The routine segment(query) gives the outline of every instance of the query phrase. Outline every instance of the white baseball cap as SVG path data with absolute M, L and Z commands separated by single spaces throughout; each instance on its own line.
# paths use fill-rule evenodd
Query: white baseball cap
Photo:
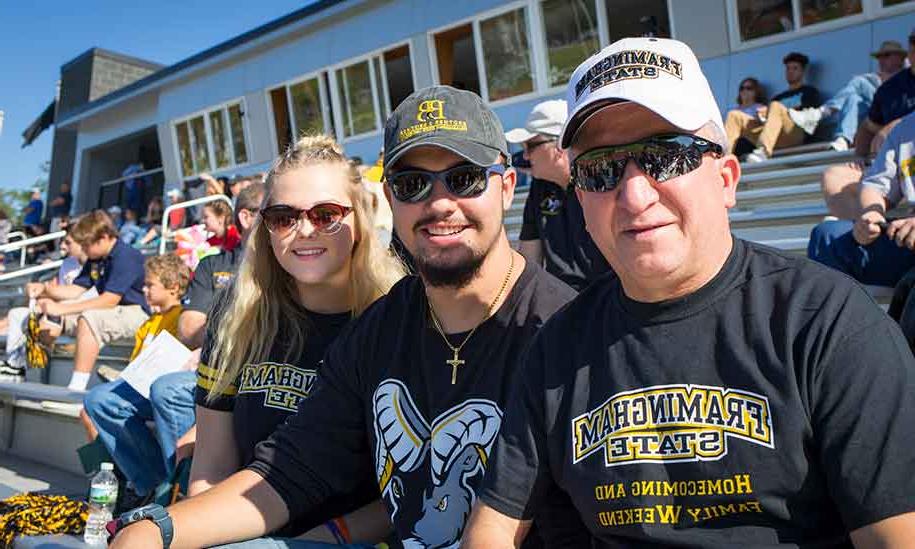
M 608 104 L 623 102 L 634 102 L 654 112 L 675 126 L 686 131 L 695 131 L 710 121 L 716 124 L 724 135 L 724 127 L 717 103 L 695 55 L 685 43 L 669 39 L 648 37 L 644 38 L 626 38 L 613 43 L 588 59 L 577 68 L 570 79 L 567 93 L 569 116 L 560 136 L 560 146 L 567 149 L 578 130 L 589 117 Z
M 524 128 L 515 128 L 505 133 L 506 140 L 510 143 L 523 143 L 538 135 L 543 135 L 556 138 L 560 135 L 567 116 L 567 104 L 565 100 L 549 100 L 537 104 L 528 116 Z

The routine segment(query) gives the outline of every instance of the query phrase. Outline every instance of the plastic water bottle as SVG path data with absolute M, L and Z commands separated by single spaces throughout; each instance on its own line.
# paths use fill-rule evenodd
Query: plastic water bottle
M 95 475 L 91 481 L 89 500 L 89 513 L 84 534 L 84 542 L 89 545 L 106 547 L 108 535 L 105 525 L 112 520 L 114 507 L 118 496 L 118 481 L 113 472 L 113 464 L 105 462 L 101 464 L 99 473 Z

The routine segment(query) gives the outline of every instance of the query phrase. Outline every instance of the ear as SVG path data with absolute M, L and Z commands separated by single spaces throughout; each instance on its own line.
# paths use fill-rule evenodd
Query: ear
M 730 209 L 736 205 L 736 192 L 741 173 L 740 163 L 736 156 L 732 154 L 728 154 L 718 160 L 720 177 L 722 182 L 722 189 L 725 206 Z
M 512 204 L 514 195 L 515 188 L 517 181 L 517 172 L 512 168 L 507 168 L 502 178 L 502 182 L 501 189 L 502 193 L 503 211 L 508 211 Z

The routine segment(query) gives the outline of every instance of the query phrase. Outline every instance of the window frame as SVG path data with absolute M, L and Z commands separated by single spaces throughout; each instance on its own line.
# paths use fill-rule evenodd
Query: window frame
M 247 113 L 248 113 L 245 97 L 240 96 L 171 120 L 170 125 L 174 156 L 176 160 L 181 181 L 187 181 L 199 177 L 200 173 L 221 174 L 251 164 L 251 150 L 250 131 Z M 210 119 L 211 113 L 219 111 L 223 122 L 224 136 L 228 149 L 230 165 L 220 168 L 216 168 L 216 162 L 213 129 Z M 241 163 L 237 162 L 234 142 L 232 138 L 230 120 L 228 111 L 232 107 L 237 105 L 240 109 L 244 144 L 248 161 Z M 191 127 L 191 121 L 199 117 L 203 119 L 209 165 L 205 170 L 197 166 L 195 151 L 196 138 Z M 194 171 L 191 175 L 184 175 L 179 143 L 177 125 L 186 124 L 191 155 L 191 161 Z
M 322 70 L 328 73 L 336 138 L 339 143 L 346 144 L 353 141 L 380 136 L 384 130 L 384 125 L 387 118 L 384 112 L 390 112 L 397 106 L 390 104 L 390 96 L 387 84 L 386 66 L 384 56 L 385 52 L 407 46 L 410 69 L 411 87 L 416 91 L 416 67 L 414 50 L 410 39 L 404 39 L 373 50 L 328 66 Z M 337 80 L 345 69 L 363 62 L 367 62 L 376 120 L 376 129 L 344 137 L 344 112 L 349 106 L 344 104 L 337 85 Z M 376 74 L 376 66 L 380 68 L 381 74 Z
M 564 95 L 568 83 L 553 86 L 549 86 L 549 61 L 545 30 L 541 5 L 541 0 L 517 0 L 449 23 L 426 31 L 427 49 L 433 82 L 441 85 L 435 37 L 439 34 L 464 25 L 470 24 L 472 28 L 481 96 L 486 104 L 494 108 L 559 94 Z M 482 48 L 482 37 L 480 31 L 480 22 L 522 8 L 527 10 L 527 35 L 530 52 L 533 84 L 533 90 L 523 94 L 493 101 L 489 99 L 486 71 Z M 594 3 L 597 17 L 599 48 L 603 48 L 609 45 L 610 29 L 606 14 L 606 2 L 611 0 L 588 0 Z M 673 0 L 666 0 L 665 4 L 670 24 L 671 38 L 677 37 L 672 7 Z
M 909 12 L 915 12 L 915 2 L 887 7 L 883 7 L 883 0 L 862 0 L 862 13 L 803 26 L 801 22 L 801 0 L 790 0 L 792 7 L 792 14 L 796 28 L 772 35 L 748 40 L 742 40 L 739 24 L 739 12 L 737 4 L 738 0 L 727 0 L 725 4 L 728 28 L 729 43 L 732 53 L 753 49 L 814 35 Z
M 293 142 L 299 132 L 296 125 L 290 88 L 313 79 L 317 79 L 319 83 L 319 97 L 321 101 L 322 121 L 325 133 L 327 133 L 329 123 L 333 116 L 333 107 L 320 78 L 330 72 L 325 67 L 311 72 L 296 76 L 290 79 L 267 86 L 264 91 L 265 100 L 269 108 L 270 115 L 268 119 L 271 138 L 271 149 L 275 158 L 281 153 L 276 138 L 276 128 L 274 107 L 271 95 L 271 91 L 281 87 L 286 97 L 287 108 L 286 112 L 293 135 Z

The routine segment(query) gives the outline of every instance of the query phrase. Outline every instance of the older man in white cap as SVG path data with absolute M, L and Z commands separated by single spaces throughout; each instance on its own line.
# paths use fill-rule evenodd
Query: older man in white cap
M 581 207 L 570 183 L 570 166 L 567 153 L 558 146 L 558 137 L 567 118 L 567 103 L 563 100 L 549 100 L 537 104 L 527 118 L 525 126 L 506 132 L 507 142 L 521 144 L 525 160 L 529 160 L 532 179 L 524 210 L 519 249 L 531 262 L 545 265 L 546 270 L 578 291 L 582 290 L 593 280 L 609 270 L 608 264 L 586 231 Z
M 728 220 L 741 170 L 736 158 L 723 150 L 724 136 L 716 102 L 695 56 L 685 44 L 672 40 L 641 38 L 619 40 L 587 61 L 575 71 L 569 85 L 570 118 L 559 140 L 570 149 L 572 172 L 589 230 L 619 277 L 594 284 L 548 321 L 535 338 L 491 456 L 479 504 L 466 531 L 462 548 L 508 548 L 524 537 L 530 515 L 544 505 L 544 494 L 558 487 L 570 496 L 597 547 L 910 547 L 915 535 L 915 447 L 911 444 L 915 410 L 915 361 L 897 327 L 851 279 L 803 259 L 732 237 Z

